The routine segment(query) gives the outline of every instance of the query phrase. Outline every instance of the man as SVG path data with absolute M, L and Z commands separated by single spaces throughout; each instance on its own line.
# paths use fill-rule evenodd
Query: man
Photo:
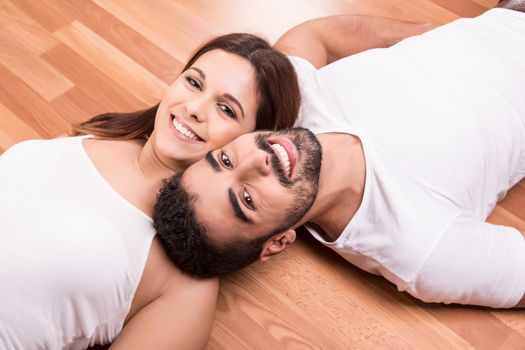
M 155 209 L 155 226 L 158 237 L 171 259 L 184 272 L 201 277 L 210 277 L 236 270 L 256 260 L 260 255 L 261 247 L 269 238 L 271 242 L 280 242 L 268 246 L 269 251 L 277 253 L 295 240 L 295 232 L 290 228 L 302 218 L 314 201 L 318 188 L 319 170 L 321 166 L 321 146 L 313 134 L 305 129 L 291 129 L 278 132 L 252 133 L 240 137 L 219 151 L 208 152 L 204 160 L 198 162 L 189 170 L 193 181 L 200 183 L 199 190 L 210 196 L 195 198 L 181 186 L 181 175 L 176 176 L 168 182 L 160 194 Z M 215 224 L 230 216 L 233 220 L 223 220 L 224 237 L 218 230 L 212 239 L 204 232 L 208 222 Z M 194 217 L 193 199 L 204 205 L 201 209 L 208 216 L 205 222 Z M 247 173 L 240 178 L 231 177 L 233 169 Z M 208 180 L 207 175 L 216 176 L 214 182 Z M 221 190 L 215 192 L 216 186 L 220 182 Z M 215 245 L 218 239 L 226 244 Z M 231 238 L 231 232 L 240 233 Z
M 352 263 L 370 272 L 382 275 L 404 290 L 425 301 L 504 307 L 525 307 L 525 240 L 517 229 L 485 223 L 486 218 L 507 190 L 523 178 L 525 171 L 525 37 L 525 14 L 515 10 L 494 9 L 477 18 L 459 20 L 420 36 L 408 39 L 389 49 L 373 50 L 338 61 L 316 70 L 343 53 L 344 44 L 334 39 L 335 28 L 344 27 L 344 18 L 331 25 L 327 41 L 322 34 L 332 20 L 323 26 L 304 24 L 284 35 L 276 44 L 286 52 L 303 58 L 292 58 L 301 82 L 303 105 L 298 125 L 312 129 L 324 150 L 317 197 L 311 208 L 296 226 L 303 223 L 319 241 L 335 250 Z M 258 145 L 258 136 L 251 134 L 211 153 L 170 184 L 159 198 L 156 215 L 158 235 L 169 237 L 169 227 L 162 224 L 174 218 L 162 204 L 169 198 L 170 188 L 190 192 L 194 209 L 185 213 L 197 220 L 194 233 L 205 241 L 198 250 L 205 257 L 210 251 L 214 257 L 206 261 L 206 266 L 221 265 L 224 258 L 241 250 L 227 250 L 235 242 L 235 247 L 256 245 L 246 263 L 254 259 L 254 250 L 263 261 L 283 250 L 295 240 L 295 231 L 281 225 L 290 206 L 266 193 L 265 181 L 275 181 L 278 173 L 288 173 L 292 182 L 305 154 L 297 151 L 302 144 L 294 142 L 282 143 L 284 149 Z M 265 228 L 245 220 L 233 207 L 217 200 L 225 197 L 231 187 L 236 189 L 244 211 L 269 225 Z M 176 263 L 189 273 L 200 274 L 185 262 L 202 259 L 191 253 L 191 257 Z M 258 208 L 273 208 L 278 220 L 269 226 L 270 216 L 257 212 Z M 511 2 L 505 4 L 523 12 L 523 2 Z M 313 39 L 313 43 L 298 45 L 300 37 Z M 284 135 L 290 142 L 295 131 L 287 131 Z M 212 159 L 223 166 L 217 169 Z

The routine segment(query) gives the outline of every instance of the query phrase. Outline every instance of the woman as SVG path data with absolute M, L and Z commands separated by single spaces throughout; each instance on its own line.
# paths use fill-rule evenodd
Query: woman
M 0 266 L 0 348 L 17 349 L 76 349 L 112 342 L 115 349 L 162 349 L 203 348 L 212 324 L 218 285 L 218 280 L 195 280 L 183 274 L 169 261 L 154 235 L 151 218 L 156 195 L 165 179 L 201 158 L 210 150 L 224 145 L 239 135 L 257 129 L 272 129 L 292 126 L 299 107 L 299 89 L 293 68 L 285 57 L 270 47 L 264 40 L 249 34 L 231 34 L 212 40 L 198 50 L 169 89 L 160 104 L 144 111 L 127 114 L 103 114 L 73 128 L 77 137 L 22 142 L 5 152 L 0 159 L 0 190 L 3 200 L 0 206 L 0 255 L 3 260 Z

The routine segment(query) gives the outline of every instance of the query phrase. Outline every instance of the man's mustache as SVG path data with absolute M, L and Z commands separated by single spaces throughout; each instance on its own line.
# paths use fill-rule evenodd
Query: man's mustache
M 256 136 L 256 144 L 259 149 L 264 151 L 268 153 L 270 157 L 272 167 L 277 176 L 279 181 L 282 186 L 289 187 L 294 183 L 286 176 L 284 168 L 276 154 L 273 149 L 267 141 L 268 137 L 272 134 L 260 134 Z

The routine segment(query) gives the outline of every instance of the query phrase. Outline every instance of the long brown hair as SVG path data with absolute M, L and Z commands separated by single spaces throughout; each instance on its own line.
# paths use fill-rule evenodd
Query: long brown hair
M 206 52 L 218 49 L 240 56 L 248 60 L 255 68 L 258 106 L 256 114 L 256 130 L 267 129 L 271 130 L 292 127 L 297 117 L 300 105 L 300 92 L 297 78 L 294 68 L 286 56 L 271 47 L 267 41 L 255 35 L 244 33 L 234 33 L 218 37 L 208 42 L 198 49 L 183 68 L 182 72 L 186 71 Z M 103 138 L 124 140 L 146 138 L 153 132 L 155 117 L 159 104 L 149 108 L 129 113 L 106 113 L 98 115 L 84 122 L 73 126 L 73 135 L 90 134 Z

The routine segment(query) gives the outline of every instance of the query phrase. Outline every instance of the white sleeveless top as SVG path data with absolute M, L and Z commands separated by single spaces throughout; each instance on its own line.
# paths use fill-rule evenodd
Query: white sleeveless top
M 384 276 L 403 290 L 424 301 L 483 305 L 494 307 L 512 307 L 525 293 L 525 239 L 515 228 L 487 223 L 486 218 L 509 189 L 525 176 L 525 13 L 496 7 L 476 18 L 457 20 L 422 35 L 409 38 L 387 49 L 375 49 L 342 59 L 317 70 L 304 59 L 291 58 L 301 82 L 302 102 L 298 125 L 308 128 L 317 134 L 331 132 L 349 133 L 359 137 L 363 146 L 366 163 L 366 181 L 361 205 L 336 241 L 329 242 L 313 227 L 306 226 L 315 238 L 364 270 Z
M 83 349 L 98 343 L 108 343 L 114 340 L 121 330 L 144 269 L 154 234 L 152 220 L 122 197 L 104 180 L 88 157 L 82 145 L 82 137 L 68 137 L 50 140 L 32 140 L 17 144 L 0 156 L 0 349 Z

